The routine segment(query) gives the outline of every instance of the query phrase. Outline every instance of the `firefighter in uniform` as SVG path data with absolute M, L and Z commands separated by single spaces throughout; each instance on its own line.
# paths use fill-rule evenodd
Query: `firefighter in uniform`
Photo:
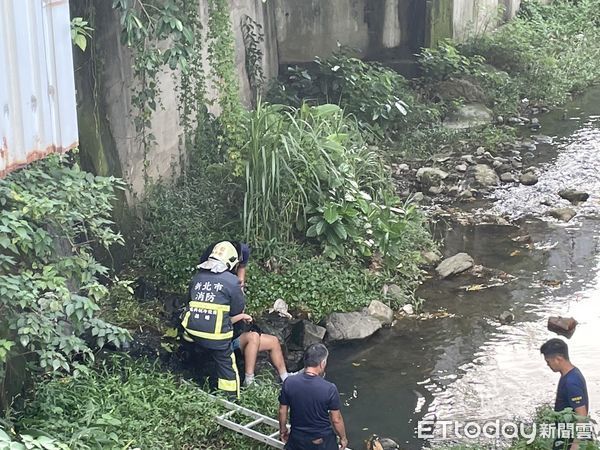
M 216 364 L 217 369 L 218 389 L 239 397 L 239 389 L 240 383 L 234 355 L 231 346 L 233 331 L 231 317 L 242 313 L 245 306 L 245 300 L 239 279 L 233 272 L 239 261 L 239 255 L 234 245 L 227 241 L 223 241 L 216 244 L 213 248 L 209 258 L 198 266 L 199 271 L 193 277 L 189 286 L 189 295 L 190 299 L 182 320 L 183 337 L 186 341 L 196 343 L 209 350 Z

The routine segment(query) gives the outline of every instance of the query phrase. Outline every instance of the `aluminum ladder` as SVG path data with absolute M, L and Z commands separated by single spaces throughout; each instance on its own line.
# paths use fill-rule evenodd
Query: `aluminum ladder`
M 274 419 L 221 398 L 208 394 L 211 397 L 218 403 L 228 409 L 227 412 L 216 417 L 217 423 L 227 428 L 278 449 L 284 449 L 284 443 L 278 439 L 279 433 L 279 426 L 278 421 Z M 260 432 L 252 427 L 263 424 L 276 430 L 268 435 Z M 245 424 L 240 424 L 230 419 L 237 413 L 241 414 L 251 420 Z M 347 447 L 346 450 L 352 450 Z
M 278 421 L 274 419 L 221 398 L 217 397 L 211 395 L 218 403 L 228 409 L 228 411 L 216 417 L 217 423 L 227 428 L 278 449 L 284 449 L 284 443 L 278 439 L 279 433 L 279 426 Z M 253 428 L 261 424 L 267 425 L 275 431 L 268 435 L 261 432 Z M 245 424 L 241 424 L 231 420 L 234 414 L 240 414 L 251 420 Z

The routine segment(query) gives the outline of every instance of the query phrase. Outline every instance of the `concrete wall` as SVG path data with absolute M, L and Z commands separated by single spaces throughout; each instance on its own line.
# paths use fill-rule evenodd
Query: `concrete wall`
M 338 48 L 338 43 L 357 49 L 360 56 L 369 58 L 392 57 L 397 53 L 389 50 L 410 48 L 415 49 L 423 45 L 425 26 L 425 4 L 422 0 L 274 0 L 275 15 L 280 64 L 301 63 L 313 61 L 316 56 L 327 57 Z
M 112 9 L 112 2 L 101 0 L 83 2 L 71 0 L 72 15 L 88 17 L 91 8 L 94 17 L 93 58 L 90 50 L 84 54 L 76 53 L 76 77 L 81 145 L 82 163 L 85 168 L 99 174 L 122 176 L 128 184 L 127 201 L 131 204 L 144 190 L 144 152 L 136 136 L 131 103 L 132 87 L 136 82 L 133 76 L 131 52 L 120 43 L 120 26 L 118 14 Z M 162 93 L 160 100 L 161 105 L 153 115 L 151 132 L 155 135 L 157 143 L 148 153 L 148 174 L 151 180 L 166 179 L 178 173 L 183 132 L 178 111 L 179 100 L 177 94 L 178 74 L 167 70 L 157 77 Z M 266 40 L 262 45 L 263 57 L 263 69 L 266 77 L 276 76 L 278 68 L 277 44 L 274 9 L 260 0 L 231 0 L 231 15 L 236 51 L 235 56 L 243 103 L 250 105 L 251 95 L 245 67 L 245 52 L 241 27 L 241 20 L 246 14 L 262 25 Z M 198 0 L 200 17 L 205 31 L 208 27 L 208 6 L 206 1 Z M 214 89 L 209 85 L 208 92 L 210 98 L 217 98 Z M 211 106 L 212 112 L 218 114 L 218 107 Z M 208 54 L 204 59 L 208 64 Z M 206 74 L 211 69 L 205 67 Z

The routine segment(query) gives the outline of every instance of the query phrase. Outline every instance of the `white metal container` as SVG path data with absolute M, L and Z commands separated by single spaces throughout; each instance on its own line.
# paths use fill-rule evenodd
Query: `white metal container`
M 0 0 L 0 179 L 12 171 L 52 153 L 63 153 L 78 145 L 77 119 L 69 8 L 68 0 Z

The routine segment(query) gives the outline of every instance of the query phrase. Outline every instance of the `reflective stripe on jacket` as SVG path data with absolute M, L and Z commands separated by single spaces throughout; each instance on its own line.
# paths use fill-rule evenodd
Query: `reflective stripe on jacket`
M 187 334 L 192 337 L 194 341 L 201 342 L 204 347 L 217 349 L 227 347 L 233 336 L 233 328 L 230 317 L 242 313 L 245 306 L 245 300 L 238 278 L 230 272 L 214 273 L 201 269 L 192 279 L 189 290 L 190 300 L 182 321 L 182 325 Z

